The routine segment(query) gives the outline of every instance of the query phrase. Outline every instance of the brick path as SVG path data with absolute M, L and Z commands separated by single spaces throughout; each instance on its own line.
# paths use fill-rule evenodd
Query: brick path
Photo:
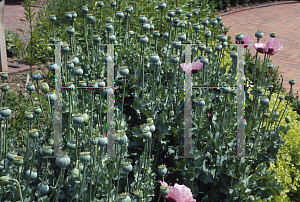
M 258 30 L 263 30 L 264 35 L 260 42 L 263 43 L 270 39 L 270 32 L 276 32 L 276 38 L 283 46 L 282 50 L 278 51 L 275 55 L 271 56 L 272 63 L 275 67 L 279 66 L 279 74 L 284 76 L 283 86 L 289 93 L 290 87 L 288 81 L 293 78 L 296 82 L 292 89 L 294 93 L 298 92 L 300 95 L 300 39 L 299 35 L 300 29 L 300 3 L 297 1 L 290 1 L 288 2 L 282 2 L 275 5 L 267 6 L 263 5 L 256 8 L 249 8 L 232 11 L 222 14 L 221 15 L 224 26 L 231 27 L 226 35 L 232 37 L 231 41 L 235 43 L 234 40 L 236 34 L 240 33 L 247 34 L 253 42 L 256 42 L 255 33 Z M 256 53 L 256 49 L 252 46 L 248 48 L 254 57 Z M 259 53 L 258 55 L 263 61 L 264 55 Z
M 279 65 L 279 75 L 284 75 L 284 80 L 283 87 L 289 91 L 290 87 L 288 83 L 289 79 L 293 78 L 297 81 L 293 88 L 293 92 L 299 91 L 300 95 L 300 39 L 299 35 L 300 27 L 300 3 L 297 1 L 290 1 L 286 2 L 280 2 L 276 4 L 264 5 L 227 12 L 221 15 L 225 26 L 227 27 L 231 26 L 227 35 L 232 37 L 232 42 L 234 42 L 234 38 L 237 33 L 243 33 L 248 35 L 253 42 L 256 42 L 255 33 L 258 29 L 263 30 L 264 37 L 259 41 L 263 43 L 269 39 L 270 32 L 276 32 L 276 38 L 283 45 L 283 49 L 279 51 L 271 57 L 272 62 L 275 67 Z M 12 30 L 18 32 L 21 38 L 25 41 L 23 35 L 17 29 L 29 30 L 29 26 L 27 22 L 22 23 L 18 19 L 24 19 L 24 8 L 20 5 L 5 5 L 5 15 L 4 24 L 5 30 Z M 256 52 L 253 46 L 249 48 L 252 55 L 254 56 Z M 263 60 L 264 54 L 258 54 L 262 58 Z M 37 13 L 39 8 L 34 8 Z

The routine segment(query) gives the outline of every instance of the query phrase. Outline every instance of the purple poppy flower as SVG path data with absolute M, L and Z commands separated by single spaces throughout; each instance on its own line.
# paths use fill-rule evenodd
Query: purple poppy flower
M 191 71 L 194 75 L 194 73 L 198 73 L 202 68 L 203 67 L 203 63 L 199 62 L 192 62 L 190 67 L 185 67 L 187 66 L 186 63 L 183 63 L 179 65 L 183 68 L 183 69 L 184 72 L 189 71 L 187 72 Z
M 270 38 L 266 43 L 262 43 L 256 42 L 254 44 L 254 48 L 255 48 L 257 52 L 262 53 L 266 53 L 268 55 L 274 55 L 277 51 L 282 49 L 283 47 L 278 40 L 274 38 Z
M 254 41 L 249 39 L 251 38 L 246 34 L 244 34 L 244 38 L 245 39 L 241 40 L 241 44 L 248 44 L 243 46 L 245 47 L 243 48 L 247 48 L 249 45 L 250 47 L 253 42 Z M 239 44 L 239 41 L 236 41 L 236 44 Z

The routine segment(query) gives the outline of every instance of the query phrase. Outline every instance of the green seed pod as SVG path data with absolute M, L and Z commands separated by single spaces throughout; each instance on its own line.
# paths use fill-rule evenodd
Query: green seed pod
M 23 156 L 15 156 L 13 159 L 13 164 L 16 166 L 22 166 L 24 161 L 23 160 Z
M 9 180 L 13 179 L 8 176 L 1 176 L 0 179 L 0 186 L 5 186 L 9 184 Z
M 143 197 L 143 191 L 139 190 L 138 190 L 134 192 L 135 198 L 138 199 L 142 199 Z
M 79 180 L 80 178 L 80 173 L 79 169 L 75 168 L 72 170 L 72 174 L 71 175 L 73 180 Z
M 123 162 L 123 166 L 122 167 L 123 171 L 127 173 L 127 174 L 131 172 L 133 168 L 132 167 L 131 162 Z
M 142 134 L 143 139 L 149 140 L 148 139 L 152 138 L 152 132 L 151 134 L 150 130 L 144 130 L 143 129 Z
M 66 155 L 68 154 L 66 153 L 61 153 L 63 154 L 59 154 L 58 157 L 57 156 L 55 162 L 57 166 L 63 169 L 65 169 L 69 166 L 70 162 L 70 157 Z
M 291 118 L 288 116 L 286 116 L 285 119 L 286 123 L 291 123 Z
M 29 133 L 29 137 L 33 139 L 35 139 L 39 137 L 39 133 L 37 129 L 33 129 L 28 131 Z
M 1 111 L 0 112 L 1 116 L 6 118 L 10 116 L 11 114 L 11 110 L 7 107 L 1 107 Z
M 49 91 L 49 85 L 47 83 L 43 83 L 41 86 L 41 91 L 44 93 L 48 93 Z
M 43 146 L 42 153 L 43 156 L 51 156 L 53 151 L 52 148 L 52 146 Z
M 28 121 L 32 121 L 34 118 L 34 113 L 32 111 L 29 111 L 25 112 L 25 119 Z
M 161 164 L 163 165 L 158 166 L 158 172 L 161 176 L 165 176 L 167 174 L 167 170 L 166 165 Z
M 72 140 L 71 140 L 67 143 L 67 147 L 68 149 L 73 151 L 76 150 L 76 141 Z
M 166 197 L 169 193 L 169 191 L 168 186 L 160 186 L 160 194 L 164 197 Z
M 34 107 L 34 113 L 37 114 L 41 114 L 42 111 L 40 107 Z
M 79 153 L 80 157 L 80 161 L 82 161 L 84 163 L 88 163 L 90 160 L 91 159 L 90 152 L 81 152 Z

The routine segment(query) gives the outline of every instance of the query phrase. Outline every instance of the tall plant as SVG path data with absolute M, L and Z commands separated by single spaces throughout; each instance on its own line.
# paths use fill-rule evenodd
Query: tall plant
M 27 33 L 29 32 L 30 36 L 30 40 L 28 40 L 24 33 L 25 33 L 25 31 L 20 29 L 17 29 L 22 32 L 24 37 L 29 41 L 30 45 L 30 50 L 29 48 L 30 56 L 28 60 L 30 67 L 30 75 L 32 78 L 32 65 L 33 65 L 35 60 L 33 57 L 34 53 L 33 48 L 33 42 L 35 37 L 36 39 L 36 35 L 34 35 L 33 29 L 35 22 L 34 17 L 35 19 L 35 14 L 38 13 L 33 11 L 35 10 L 31 7 L 35 7 L 37 4 L 38 3 L 32 0 L 24 0 L 24 2 L 22 2 L 22 7 L 23 7 L 25 11 L 24 15 L 26 20 L 22 19 L 18 19 L 23 22 L 25 22 L 23 21 L 29 22 L 29 26 L 30 30 Z

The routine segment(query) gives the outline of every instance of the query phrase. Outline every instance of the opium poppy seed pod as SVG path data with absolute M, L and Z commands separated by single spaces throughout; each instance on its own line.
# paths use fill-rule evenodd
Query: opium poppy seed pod
M 285 119 L 286 123 L 291 123 L 291 118 L 288 116 L 286 116 Z
M 169 17 L 174 17 L 175 15 L 175 11 L 173 10 L 169 10 L 167 14 Z
M 199 98 L 197 101 L 197 106 L 202 107 L 206 106 L 205 105 L 205 103 L 204 98 Z
M 90 152 L 81 152 L 79 153 L 80 157 L 80 161 L 82 161 L 84 163 L 88 163 L 90 160 L 91 159 Z
M 42 111 L 40 107 L 34 107 L 34 111 L 32 111 L 36 114 L 41 114 Z
M 144 15 L 140 15 L 138 19 L 138 20 L 140 23 L 144 23 L 147 22 L 147 17 Z
M 210 47 L 206 47 L 205 52 L 206 53 L 209 55 L 212 53 L 212 49 Z
M 160 186 L 160 194 L 164 197 L 165 197 L 169 194 L 169 190 L 168 186 Z
M 290 85 L 294 85 L 295 83 L 295 79 L 290 79 L 289 82 Z
M 128 70 L 127 66 L 121 66 L 119 72 L 122 76 L 127 76 L 129 73 L 129 68 Z
M 58 66 L 54 63 L 55 64 L 49 64 L 48 69 L 53 72 L 57 67 Z
M 230 57 L 234 59 L 237 59 L 238 55 L 239 54 L 235 51 L 231 51 L 233 52 L 230 52 Z
M 100 2 L 96 2 L 96 6 L 101 8 L 105 6 L 104 5 L 103 1 L 98 1 Z
M 112 31 L 113 29 L 113 27 L 111 23 L 109 23 L 105 25 L 105 29 L 108 31 Z
M 182 10 L 180 7 L 176 8 L 175 13 L 175 14 L 179 15 L 182 14 Z
M 222 19 L 223 18 L 219 16 L 215 18 L 217 19 L 217 20 L 219 23 Z
M 114 8 L 115 6 L 116 8 L 116 4 L 117 5 L 115 0 L 111 0 L 110 5 L 110 6 Z
M 204 37 L 206 39 L 207 39 L 211 37 L 211 33 L 208 29 L 206 32 L 205 30 Z
M 33 80 L 37 80 L 35 81 L 40 80 L 41 80 L 41 76 L 40 73 L 35 72 L 32 76 Z
M 203 65 L 207 65 L 209 61 L 208 60 L 207 56 L 202 56 L 202 59 L 201 57 L 200 61 Z
M 191 18 L 192 17 L 192 13 L 191 12 L 187 12 L 186 17 Z
M 45 156 L 51 156 L 53 151 L 52 148 L 52 146 L 43 146 L 42 151 L 42 155 Z
M 106 146 L 108 142 L 108 137 L 107 139 L 106 135 L 100 135 L 99 137 L 98 135 L 98 140 L 97 145 L 101 147 L 102 147 Z
M 37 178 L 37 169 L 33 168 L 30 172 L 30 170 L 27 170 L 25 174 L 27 180 L 28 179 L 30 178 L 30 180 L 33 180 Z
M 202 20 L 201 24 L 205 26 L 209 25 L 209 22 L 207 18 L 203 20 Z
M 23 156 L 17 156 L 13 157 L 13 164 L 16 166 L 22 166 L 24 161 L 23 158 Z
M 29 111 L 25 112 L 25 119 L 28 121 L 32 121 L 34 118 L 34 113 L 32 111 Z
M 112 17 L 108 16 L 108 18 L 107 16 L 105 22 L 108 23 L 113 23 Z
M 35 90 L 35 87 L 33 83 L 27 83 L 26 87 L 26 91 L 27 89 L 30 93 L 31 92 Z
M 6 153 L 8 154 L 6 155 L 7 159 L 11 162 L 13 162 L 15 156 L 16 158 L 18 153 L 13 151 L 11 151 Z
M 69 59 L 71 62 L 72 60 L 75 66 L 79 65 L 79 63 L 80 63 L 78 58 L 74 55 L 70 57 Z
M 167 32 L 163 34 L 163 38 L 168 39 L 169 38 L 169 34 Z
M 162 164 L 163 165 L 158 166 L 158 172 L 161 176 L 165 176 L 167 174 L 167 170 L 166 165 Z
M 88 23 L 90 21 L 92 21 L 93 15 L 92 14 L 88 14 L 86 15 Z
M 276 33 L 272 32 L 271 31 L 270 36 L 271 38 L 275 38 L 276 37 Z
M 206 46 L 203 44 L 201 45 L 199 45 L 199 50 L 201 51 L 205 51 L 206 50 Z
M 8 77 L 8 73 L 6 72 L 1 72 L 0 78 L 1 77 L 3 79 L 7 79 Z
M 75 140 L 71 140 L 66 144 L 68 145 L 66 145 L 68 149 L 73 151 L 76 150 L 76 141 Z
M 144 22 L 146 23 L 143 23 L 142 28 L 145 32 L 146 31 L 150 30 L 150 24 L 148 22 Z
M 135 198 L 138 199 L 142 199 L 143 197 L 143 191 L 142 190 L 138 190 L 134 192 Z
M 257 32 L 255 32 L 255 36 L 258 40 L 259 39 L 263 37 L 263 31 L 261 30 L 257 30 Z
M 158 54 L 154 53 L 152 55 L 151 53 L 150 61 L 153 63 L 157 63 L 158 62 L 160 58 L 159 58 Z
M 37 129 L 32 129 L 28 131 L 29 135 L 30 138 L 35 139 L 39 137 L 39 133 Z
M 171 55 L 171 59 L 170 60 L 172 64 L 176 64 L 179 63 L 179 59 L 178 55 Z
M 158 9 L 163 10 L 166 8 L 166 3 L 164 2 L 159 2 L 158 5 Z
M 174 23 L 177 24 L 180 22 L 179 18 L 178 17 L 174 17 L 173 20 Z
M 114 42 L 116 40 L 116 36 L 112 33 L 111 34 L 110 32 L 109 37 L 110 42 Z
M 262 105 L 266 107 L 267 105 L 268 107 L 269 102 L 270 102 L 268 98 L 266 96 L 262 96 L 264 97 L 261 97 L 260 102 Z
M 179 33 L 178 38 L 179 41 L 185 41 L 186 39 L 186 34 L 184 33 Z
M 61 52 L 66 53 L 70 50 L 68 46 L 69 45 L 63 45 L 61 49 Z
M 157 38 L 161 35 L 160 34 L 158 30 L 153 30 L 153 31 L 152 35 L 156 38 Z
M 83 115 L 81 114 L 74 114 L 73 121 L 73 123 L 78 124 L 76 125 L 80 125 L 83 124 L 84 120 Z
M 56 99 L 56 94 L 53 92 L 49 92 L 48 94 L 47 92 L 46 99 L 47 101 L 50 100 L 50 102 L 54 103 Z
M 55 22 L 57 19 L 55 15 L 50 15 L 49 19 L 51 22 Z
M 2 84 L 1 85 L 1 89 L 3 92 L 7 92 L 9 89 L 8 83 L 4 83 Z
M 98 137 L 90 137 L 89 140 L 90 140 L 90 144 L 94 147 L 96 147 L 98 142 Z
M 168 23 L 172 22 L 173 18 L 172 20 L 172 17 L 166 17 L 166 19 Z
M 222 45 L 221 44 L 217 44 L 215 47 L 215 51 L 222 51 Z
M 124 18 L 124 15 L 122 11 L 118 11 L 116 14 L 116 18 L 120 18 L 118 19 Z
M 99 35 L 93 35 L 93 41 L 96 43 L 100 43 L 101 41 L 101 39 Z
M 268 68 L 269 70 L 273 69 L 273 64 L 268 64 Z
M 132 167 L 131 162 L 123 162 L 123 166 L 122 167 L 123 171 L 127 173 L 127 174 L 131 172 L 133 168 Z
M 74 68 L 72 72 L 72 74 L 76 76 L 80 76 L 83 75 L 83 71 L 81 67 L 82 66 L 77 66 L 79 67 Z
M 141 35 L 140 38 L 140 42 L 141 44 L 145 44 L 148 43 L 148 39 L 147 35 Z
M 199 15 L 199 9 L 193 9 L 193 15 Z
M 227 37 L 223 34 L 220 34 L 218 40 L 222 42 L 226 42 L 227 41 Z
M 89 10 L 88 7 L 84 6 L 82 8 L 82 12 L 83 14 L 87 14 Z
M 67 69 L 73 69 L 74 68 L 74 64 L 73 61 L 67 61 L 66 66 Z
M 211 25 L 215 26 L 216 24 L 217 26 L 218 22 L 216 18 L 212 18 L 211 21 Z
M 143 130 L 149 130 L 150 132 L 150 127 L 146 124 L 144 124 L 140 126 L 141 133 Z
M 125 12 L 130 13 L 131 11 L 131 6 L 127 6 L 126 8 L 125 6 Z
M 144 130 L 143 129 L 142 134 L 143 139 L 146 139 L 147 140 L 152 138 L 152 132 L 151 134 L 150 130 Z
M 62 154 L 58 154 L 56 158 L 55 162 L 57 166 L 63 169 L 65 169 L 69 166 L 70 162 L 70 157 L 66 155 L 68 154 L 66 153 L 60 153 Z
M 68 35 L 71 35 L 75 33 L 75 31 L 73 27 L 71 26 L 67 28 L 66 31 Z
M 241 33 L 237 34 L 236 33 L 235 40 L 239 41 L 244 39 L 244 35 Z
M 49 183 L 45 182 L 42 183 L 44 184 L 39 183 L 37 187 L 37 190 L 40 190 L 40 193 L 43 194 L 47 194 L 49 191 Z M 40 188 L 41 186 L 41 190 Z
M 73 18 L 77 18 L 77 14 L 76 11 L 71 11 L 72 17 Z
M 67 20 L 71 20 L 72 19 L 72 15 L 71 12 L 65 12 L 65 17 Z

